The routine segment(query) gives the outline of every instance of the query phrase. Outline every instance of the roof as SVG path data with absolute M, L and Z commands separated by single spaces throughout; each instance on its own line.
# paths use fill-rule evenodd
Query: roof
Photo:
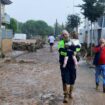
M 1 3 L 5 5 L 8 5 L 12 3 L 10 0 L 1 0 Z

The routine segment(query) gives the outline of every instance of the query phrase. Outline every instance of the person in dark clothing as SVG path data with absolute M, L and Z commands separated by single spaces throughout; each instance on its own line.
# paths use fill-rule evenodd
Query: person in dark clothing
M 65 77 L 66 79 L 65 73 L 66 72 L 64 67 L 63 69 L 64 60 L 64 57 L 67 56 L 67 49 L 65 47 L 65 42 L 67 42 L 69 38 L 69 33 L 65 30 L 63 30 L 61 36 L 60 37 L 60 41 L 58 43 L 59 59 L 60 66 L 61 74 L 61 75 L 63 87 L 64 97 L 67 91 L 66 86 L 66 80 Z
M 60 60 L 59 58 L 61 73 L 62 81 L 63 85 L 64 97 L 64 102 L 66 102 L 67 104 L 68 100 L 68 95 L 71 99 L 72 98 L 72 94 L 73 86 L 75 82 L 76 78 L 76 70 L 75 66 L 77 62 L 75 55 L 74 57 L 74 52 L 73 51 L 69 49 L 68 45 L 65 44 L 65 48 L 60 48 L 59 51 L 59 56 Z
M 72 97 L 72 95 L 73 87 L 75 83 L 76 77 L 76 73 L 77 61 L 76 57 L 74 53 L 75 52 L 70 49 L 69 48 L 70 45 L 68 43 L 66 44 L 65 45 L 67 49 L 67 56 L 65 56 L 64 61 L 63 67 L 66 69 L 66 76 L 67 82 L 66 80 L 67 90 L 67 96 L 68 94 L 71 99 Z
M 66 71 L 64 67 L 63 69 L 64 59 L 66 55 L 67 57 L 67 49 L 63 48 L 60 48 L 59 51 L 59 61 L 60 65 L 61 75 L 63 87 L 64 96 L 65 95 L 67 90 L 66 91 L 66 86 L 65 83 L 66 85 L 66 80 L 65 77 L 66 79 L 65 73 Z
M 79 60 L 80 62 L 80 57 L 79 53 L 81 48 L 80 45 L 75 45 L 73 44 L 69 46 L 69 50 L 70 49 L 75 52 L 75 54 L 78 62 Z

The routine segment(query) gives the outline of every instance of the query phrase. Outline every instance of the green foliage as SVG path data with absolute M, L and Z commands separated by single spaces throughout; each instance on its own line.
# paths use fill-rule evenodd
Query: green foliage
M 63 23 L 62 22 L 61 29 L 64 30 L 65 28 L 65 27 Z
M 40 20 L 38 21 L 30 20 L 28 21 L 27 22 L 23 24 L 22 28 L 22 32 L 27 34 L 28 36 L 28 38 L 35 37 L 33 36 L 39 35 L 44 36 L 49 34 L 55 31 L 53 29 L 51 26 L 47 26 L 49 25 L 45 22 Z
M 92 31 L 92 23 L 96 21 L 97 21 L 97 19 L 101 17 L 103 15 L 104 11 L 105 8 L 103 4 L 105 3 L 101 3 L 104 1 L 102 0 L 83 0 L 84 4 L 80 5 L 79 4 L 79 8 L 80 6 L 83 11 L 82 14 L 86 17 L 84 18 L 89 18 L 87 19 L 91 21 L 91 29 Z M 93 32 L 91 31 L 91 46 L 90 44 L 91 48 L 91 57 L 92 55 L 92 38 Z
M 59 29 L 59 25 L 57 20 L 56 18 L 55 29 L 55 35 L 58 35 L 59 34 L 58 30 L 59 31 L 58 27 Z
M 13 18 L 11 18 L 10 23 L 8 26 L 8 28 L 13 30 L 13 32 L 14 34 L 17 30 L 17 21 Z
M 100 4 L 100 0 L 83 0 L 84 4 L 78 6 L 81 7 L 82 11 L 83 10 L 82 14 L 92 22 L 94 22 L 103 14 L 104 10 L 104 4 L 103 6 L 101 2 Z M 102 1 L 103 0 L 101 0 L 101 1 Z
M 22 33 L 22 31 L 23 23 L 21 22 L 17 22 L 17 33 Z
M 80 25 L 80 17 L 76 15 L 72 14 L 70 16 L 69 14 L 67 18 L 66 29 L 70 32 L 74 31 L 74 27 L 75 28 L 79 27 L 77 26 Z
M 65 26 L 64 27 L 63 22 L 61 26 L 58 22 L 56 18 L 56 22 L 54 26 L 55 32 L 56 33 L 54 33 L 56 37 L 57 35 L 61 34 L 62 30 L 64 30 Z

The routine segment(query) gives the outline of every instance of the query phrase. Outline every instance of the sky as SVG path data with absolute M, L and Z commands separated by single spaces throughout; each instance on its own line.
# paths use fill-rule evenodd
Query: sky
M 51 25 L 53 26 L 57 18 L 58 22 L 58 23 L 62 24 L 63 23 L 64 25 L 67 20 L 67 15 L 70 14 L 76 13 L 80 14 L 80 9 L 76 7 L 75 6 L 79 4 L 82 4 L 82 0 L 11 0 L 13 3 L 11 5 L 7 5 L 6 8 L 6 12 L 12 17 L 16 19 L 21 22 L 26 22 L 26 21 L 31 19 L 36 20 L 43 20 L 49 24 L 47 25 Z

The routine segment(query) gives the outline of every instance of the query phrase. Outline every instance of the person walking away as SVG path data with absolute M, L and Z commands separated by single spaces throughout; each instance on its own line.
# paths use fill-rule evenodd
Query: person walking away
M 52 35 L 51 35 L 48 37 L 48 41 L 50 45 L 50 52 L 53 52 L 53 47 L 55 40 L 54 36 Z
M 99 79 L 101 74 L 102 74 L 103 82 L 103 93 L 105 93 L 105 39 L 100 39 L 99 44 L 100 45 L 95 47 L 94 46 L 93 51 L 96 52 L 94 53 L 99 55 L 97 57 L 98 59 L 95 58 L 94 60 L 96 61 L 93 61 L 98 63 L 95 65 L 96 66 L 95 71 L 96 71 L 95 74 L 96 90 L 97 90 L 99 86 L 100 79 Z

